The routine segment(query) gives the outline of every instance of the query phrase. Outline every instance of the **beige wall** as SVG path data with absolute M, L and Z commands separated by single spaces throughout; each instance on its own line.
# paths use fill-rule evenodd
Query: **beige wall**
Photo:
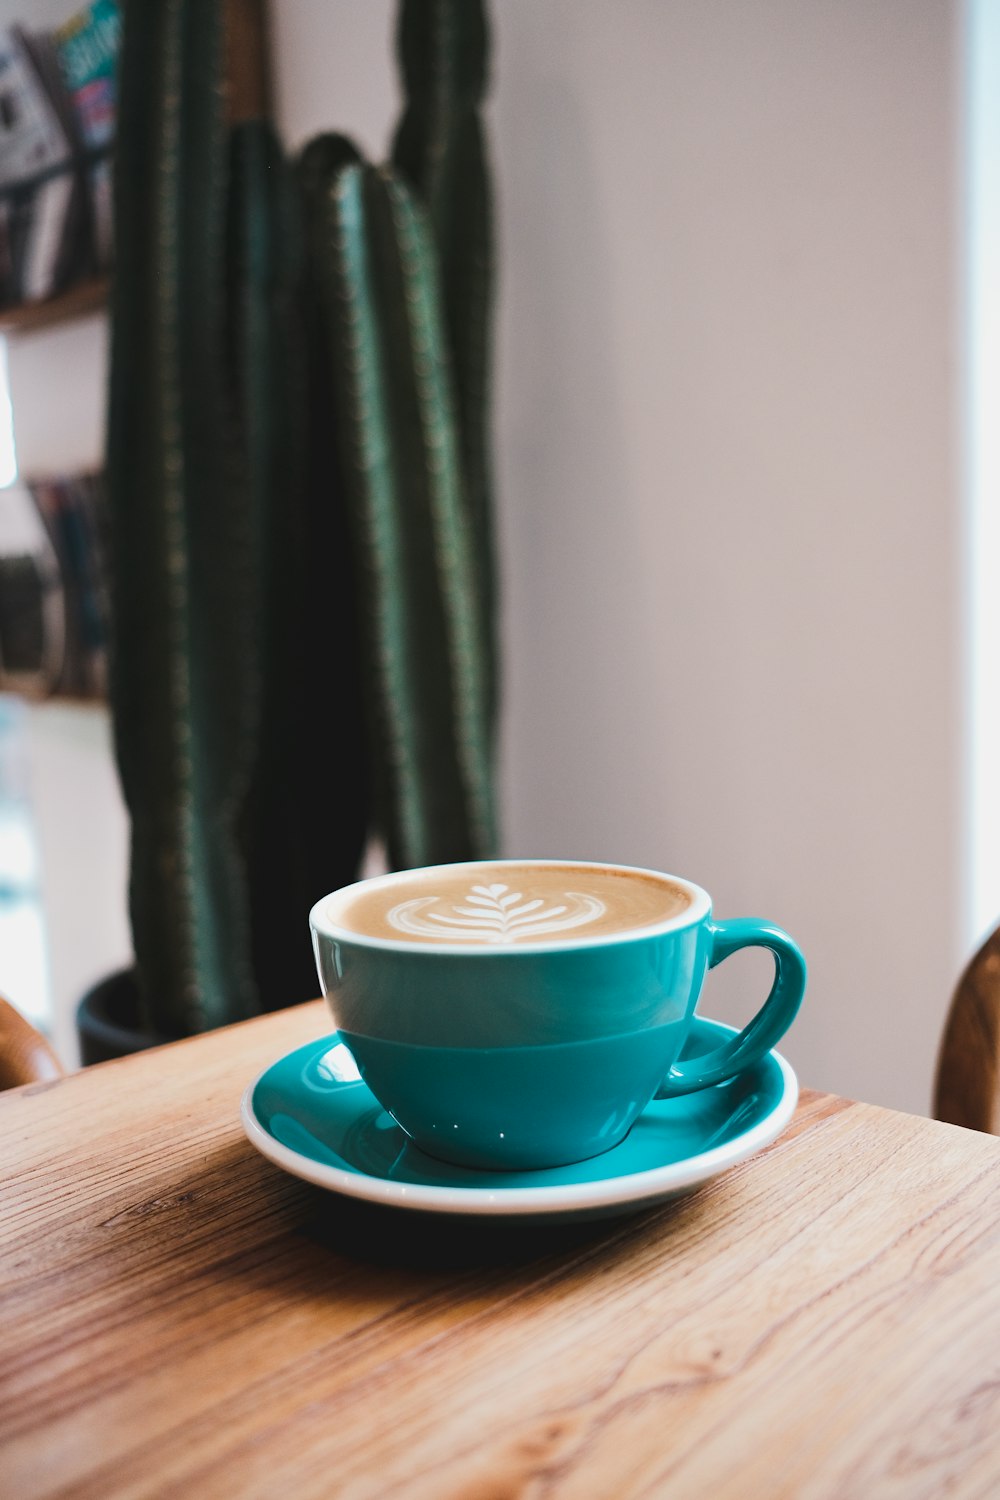
M 63 327 L 9 340 L 8 350 L 9 374 L 13 402 L 18 461 L 21 472 L 28 475 L 95 466 L 100 460 L 103 446 L 106 370 L 106 321 L 101 317 L 91 317 Z M 56 26 L 82 8 L 83 0 L 0 0 L 0 28 L 16 22 L 33 30 Z
M 101 314 L 58 327 L 17 336 L 8 340 L 8 364 L 18 468 L 21 475 L 31 476 L 98 468 L 103 456 L 107 366 L 107 319 Z
M 812 991 L 788 1051 L 808 1083 L 909 1108 L 926 1108 L 934 1047 L 959 956 L 961 678 L 954 384 L 956 129 L 954 9 L 945 3 L 831 3 L 546 4 L 508 9 L 511 88 L 497 109 L 508 243 L 501 423 L 508 576 L 507 832 L 512 847 L 604 855 L 691 872 L 714 892 L 720 914 L 769 914 L 798 936 L 811 962 Z M 720 1013 L 747 1013 L 732 984 Z
M 498 175 L 503 273 L 497 399 L 506 682 L 503 776 L 507 851 L 609 857 L 690 873 L 714 891 L 720 914 L 767 913 L 798 935 L 811 962 L 812 990 L 786 1050 L 807 1083 L 914 1109 L 927 1108 L 935 1040 L 967 937 L 963 883 L 964 735 L 957 319 L 960 277 L 959 0 L 494 0 L 498 53 L 491 123 Z M 274 0 L 279 115 L 292 145 L 323 128 L 347 128 L 372 152 L 382 151 L 395 109 L 390 0 Z M 103 348 L 97 324 L 48 337 L 66 341 L 49 360 L 41 343 L 11 358 L 24 460 L 54 456 L 56 426 L 84 462 L 101 424 L 89 401 Z M 744 1015 L 764 972 L 749 959 L 705 998 L 709 1014 Z
M 98 706 L 55 704 L 30 709 L 26 729 L 30 797 L 39 845 L 41 896 L 49 950 L 48 977 L 53 1007 L 53 1034 L 58 1049 L 68 1064 L 76 1060 L 76 1041 L 71 1017 L 73 1005 L 88 984 L 129 959 L 130 947 L 126 910 L 127 825 L 111 754 L 107 713 Z M 107 345 L 105 318 L 91 317 L 68 326 L 11 339 L 8 343 L 8 363 L 19 469 L 25 476 L 98 465 L 103 451 Z M 81 7 L 73 0 L 0 0 L 0 27 L 16 21 L 36 29 L 57 24 Z M 0 533 L 11 546 L 24 532 L 23 491 L 0 492 Z
M 506 693 L 504 779 L 507 851 L 635 860 L 692 875 L 713 890 L 720 914 L 765 913 L 791 928 L 811 959 L 812 991 L 786 1049 L 807 1082 L 913 1109 L 927 1108 L 934 1046 L 962 949 L 962 670 L 957 419 L 959 4 L 935 0 L 506 0 L 497 4 L 497 65 L 491 124 L 499 180 L 503 273 L 499 363 L 499 508 L 505 578 Z M 323 127 L 353 128 L 370 148 L 385 141 L 396 89 L 386 52 L 392 7 L 353 0 L 278 0 L 277 43 L 282 123 L 295 142 Z M 750 959 L 704 1002 L 717 1015 L 745 1015 L 764 974 Z
M 77 1047 L 73 1011 L 85 988 L 131 961 L 132 946 L 127 914 L 128 827 L 113 758 L 109 717 L 103 706 L 54 702 L 31 707 L 27 724 L 28 786 L 39 849 L 42 908 L 47 931 L 49 981 L 53 1005 L 52 1034 L 61 1056 L 71 1065 L 77 1061 Z

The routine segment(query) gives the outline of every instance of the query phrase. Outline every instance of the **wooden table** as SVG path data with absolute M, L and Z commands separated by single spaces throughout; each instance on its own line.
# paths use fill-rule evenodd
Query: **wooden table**
M 1000 1139 L 807 1092 L 789 1131 L 766 1152 L 689 1197 L 631 1218 L 547 1230 L 435 1221 L 338 1199 L 283 1174 L 248 1147 L 237 1119 L 242 1086 L 269 1060 L 327 1029 L 326 1012 L 312 1005 L 0 1097 L 3 1156 L 0 1229 L 0 1494 L 12 1500 L 41 1496 L 429 1497 L 498 1500 L 502 1497 L 857 1497 L 862 1500 L 1000 1496 Z

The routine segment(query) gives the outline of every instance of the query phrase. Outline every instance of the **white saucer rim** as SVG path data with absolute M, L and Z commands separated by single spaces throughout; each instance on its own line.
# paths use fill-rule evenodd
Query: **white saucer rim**
M 317 1162 L 276 1140 L 259 1122 L 252 1105 L 253 1093 L 264 1076 L 281 1058 L 273 1060 L 246 1086 L 240 1108 L 241 1124 L 251 1145 L 278 1167 L 316 1186 L 364 1201 L 433 1213 L 504 1217 L 580 1212 L 657 1200 L 699 1185 L 746 1160 L 774 1141 L 790 1123 L 798 1101 L 799 1089 L 796 1073 L 781 1053 L 773 1049 L 766 1055 L 778 1065 L 783 1090 L 776 1104 L 764 1118 L 729 1142 L 680 1161 L 636 1173 L 615 1175 L 589 1183 L 491 1188 L 399 1183 Z

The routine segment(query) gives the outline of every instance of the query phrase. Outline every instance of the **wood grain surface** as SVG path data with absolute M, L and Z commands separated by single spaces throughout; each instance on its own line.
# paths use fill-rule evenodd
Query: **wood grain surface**
M 807 1092 L 789 1131 L 767 1151 L 687 1198 L 631 1218 L 548 1230 L 435 1220 L 344 1201 L 282 1174 L 247 1146 L 237 1119 L 242 1086 L 271 1059 L 328 1029 L 325 1011 L 311 1005 L 0 1097 L 3 1162 L 0 1226 L 0 1494 L 20 1500 L 41 1496 L 431 1497 L 435 1500 L 631 1496 L 909 1500 L 1000 1496 L 1000 1139 Z

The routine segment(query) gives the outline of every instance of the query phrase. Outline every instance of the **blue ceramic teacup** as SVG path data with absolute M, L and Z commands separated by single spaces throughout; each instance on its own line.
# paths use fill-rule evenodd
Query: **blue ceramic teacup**
M 780 1040 L 796 1015 L 805 990 L 805 963 L 794 941 L 779 928 L 759 919 L 715 920 L 708 893 L 687 880 L 629 867 L 565 861 L 518 860 L 440 866 L 377 877 L 342 889 L 320 900 L 309 914 L 318 972 L 336 1024 L 371 1092 L 421 1148 L 440 1159 L 476 1168 L 545 1168 L 585 1159 L 618 1145 L 650 1100 L 707 1088 L 744 1071 Z M 775 980 L 763 1007 L 741 1033 L 713 1052 L 678 1063 L 707 970 L 741 947 L 766 947 L 775 958 Z

